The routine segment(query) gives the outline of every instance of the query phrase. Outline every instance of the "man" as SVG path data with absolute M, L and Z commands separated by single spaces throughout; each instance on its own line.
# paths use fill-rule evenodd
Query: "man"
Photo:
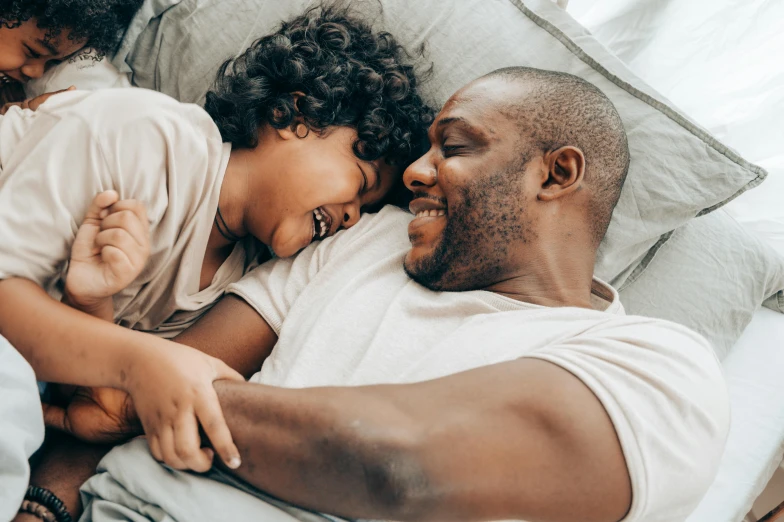
M 178 339 L 221 358 L 246 376 L 265 363 L 251 383 L 216 382 L 216 390 L 244 464 L 234 473 L 247 483 L 291 504 L 344 517 L 405 520 L 678 521 L 686 518 L 712 481 L 728 430 L 728 401 L 718 361 L 705 340 L 679 325 L 624 315 L 614 289 L 592 278 L 595 252 L 606 230 L 628 168 L 628 148 L 621 120 L 609 100 L 591 84 L 570 75 L 524 68 L 501 69 L 466 86 L 449 100 L 430 129 L 431 150 L 405 171 L 414 217 L 390 207 L 289 260 L 275 260 L 250 274 L 199 323 Z M 109 454 L 101 468 L 134 496 L 163 510 L 188 509 L 164 488 L 195 479 L 183 474 L 153 487 L 133 489 L 136 478 L 113 467 L 122 451 Z M 56 422 L 82 435 L 91 430 L 69 413 Z M 210 501 L 191 495 L 189 516 L 205 515 Z M 98 476 L 86 484 L 88 494 L 98 498 L 107 481 Z

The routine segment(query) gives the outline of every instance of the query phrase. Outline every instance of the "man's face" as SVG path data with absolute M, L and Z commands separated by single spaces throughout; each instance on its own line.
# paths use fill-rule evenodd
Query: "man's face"
M 505 279 L 514 269 L 515 249 L 536 237 L 529 204 L 535 197 L 539 175 L 525 175 L 526 168 L 534 169 L 537 163 L 525 157 L 518 126 L 503 108 L 505 99 L 514 99 L 507 82 L 495 80 L 480 80 L 459 91 L 447 102 L 430 129 L 431 150 L 405 170 L 404 179 L 414 198 L 409 208 L 416 217 L 409 225 L 409 235 L 412 246 L 404 261 L 404 268 L 412 279 L 433 290 L 460 291 L 484 288 Z

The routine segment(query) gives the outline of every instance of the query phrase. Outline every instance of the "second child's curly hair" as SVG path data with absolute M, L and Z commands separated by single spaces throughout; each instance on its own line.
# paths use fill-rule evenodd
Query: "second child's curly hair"
M 358 138 L 352 148 L 359 159 L 370 161 L 382 158 L 391 164 L 405 167 L 427 150 L 427 129 L 435 114 L 419 95 L 413 66 L 403 62 L 408 54 L 388 32 L 374 33 L 368 24 L 350 14 L 345 8 L 323 5 L 312 8 L 302 15 L 282 24 L 277 32 L 259 39 L 242 55 L 222 65 L 213 90 L 207 94 L 205 107 L 219 128 L 223 139 L 238 148 L 252 148 L 258 144 L 258 129 L 266 123 L 277 129 L 292 126 L 299 115 L 310 129 L 320 132 L 331 126 L 349 126 L 357 130 Z
M 69 39 L 74 41 L 86 40 L 86 46 L 96 49 L 100 55 L 110 54 L 115 51 L 119 41 L 136 12 L 143 3 L 143 0 L 0 0 L 0 27 L 14 28 L 31 19 L 35 19 L 39 28 L 46 30 L 47 38 L 55 37 L 64 30 L 69 31 Z

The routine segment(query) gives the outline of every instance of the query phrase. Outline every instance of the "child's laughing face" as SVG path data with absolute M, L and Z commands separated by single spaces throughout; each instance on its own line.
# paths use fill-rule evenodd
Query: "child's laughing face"
M 321 135 L 313 130 L 304 137 L 298 137 L 293 129 L 269 130 L 261 139 L 258 155 L 253 159 L 264 172 L 264 176 L 251 176 L 249 193 L 259 195 L 249 204 L 245 225 L 250 233 L 272 248 L 278 257 L 292 256 L 312 242 L 331 236 L 341 229 L 351 228 L 359 219 L 360 213 L 381 203 L 402 175 L 402 169 L 391 166 L 382 160 L 364 161 L 357 158 L 352 147 L 357 137 L 357 131 L 348 127 L 333 127 Z
M 38 28 L 36 19 L 31 19 L 22 23 L 17 27 L 10 28 L 3 26 L 0 30 L 0 87 L 10 82 L 25 82 L 32 79 L 41 77 L 48 66 L 55 64 L 84 47 L 86 41 L 73 41 L 68 38 L 67 30 L 55 35 L 48 35 L 46 29 Z

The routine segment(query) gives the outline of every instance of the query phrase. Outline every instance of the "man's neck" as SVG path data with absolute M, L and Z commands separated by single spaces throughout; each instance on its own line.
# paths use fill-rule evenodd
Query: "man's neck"
M 592 249 L 587 251 L 571 245 L 560 245 L 544 245 L 537 256 L 532 260 L 517 263 L 520 269 L 509 273 L 508 277 L 486 287 L 486 290 L 520 301 L 547 307 L 572 307 L 593 308 L 591 298 L 594 264 L 594 253 Z

